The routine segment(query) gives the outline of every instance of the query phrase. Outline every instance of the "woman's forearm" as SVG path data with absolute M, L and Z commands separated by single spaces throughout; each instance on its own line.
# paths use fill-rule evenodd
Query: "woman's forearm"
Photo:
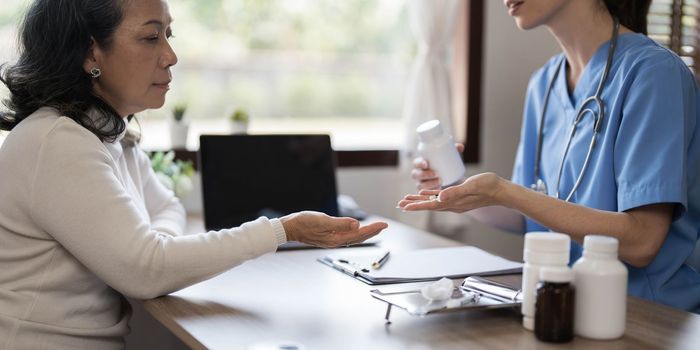
M 620 258 L 632 265 L 640 267 L 648 265 L 655 256 L 664 240 L 669 229 L 673 208 L 672 204 L 649 205 L 624 212 L 614 212 L 594 209 L 557 199 L 504 180 L 501 189 L 497 195 L 497 202 L 507 207 L 514 209 L 554 231 L 565 233 L 578 243 L 582 243 L 585 235 L 592 234 L 599 234 L 615 237 L 620 241 L 619 252 Z

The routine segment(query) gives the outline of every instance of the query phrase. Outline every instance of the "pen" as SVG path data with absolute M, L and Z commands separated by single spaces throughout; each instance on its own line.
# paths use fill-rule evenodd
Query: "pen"
M 358 274 L 357 270 L 353 269 L 349 261 L 342 259 L 339 259 L 331 261 L 331 266 L 336 269 L 351 276 L 357 276 Z
M 379 260 L 372 262 L 372 268 L 374 269 L 378 269 L 382 267 L 388 259 L 389 257 L 390 251 L 387 251 Z

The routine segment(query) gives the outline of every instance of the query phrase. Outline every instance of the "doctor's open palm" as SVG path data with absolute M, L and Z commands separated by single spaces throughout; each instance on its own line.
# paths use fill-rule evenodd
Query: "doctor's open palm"
M 494 173 L 482 173 L 466 179 L 463 183 L 440 190 L 436 190 L 428 189 L 420 190 L 418 194 L 410 194 L 405 196 L 398 204 L 399 208 L 408 211 L 433 210 L 434 211 L 448 211 L 457 213 L 461 213 L 483 207 L 497 204 L 497 199 L 502 183 L 508 180 L 505 180 Z

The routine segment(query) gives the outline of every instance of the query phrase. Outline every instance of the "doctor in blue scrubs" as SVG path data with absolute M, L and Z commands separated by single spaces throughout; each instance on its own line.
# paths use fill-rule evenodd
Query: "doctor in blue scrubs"
M 646 18 L 650 1 L 554 0 L 505 0 L 506 7 L 520 29 L 546 26 L 563 50 L 532 75 L 527 91 L 520 142 L 511 182 L 491 173 L 478 174 L 457 185 L 439 189 L 439 177 L 424 160 L 418 159 L 412 175 L 419 183 L 419 194 L 405 196 L 398 205 L 406 211 L 427 210 L 470 212 L 475 218 L 512 231 L 527 232 L 549 230 L 568 234 L 572 237 L 571 264 L 581 256 L 584 235 L 599 234 L 615 237 L 620 241 L 619 256 L 629 269 L 629 294 L 690 311 L 700 312 L 700 274 L 684 263 L 694 250 L 700 229 L 700 129 L 699 90 L 692 73 L 679 57 L 646 36 Z

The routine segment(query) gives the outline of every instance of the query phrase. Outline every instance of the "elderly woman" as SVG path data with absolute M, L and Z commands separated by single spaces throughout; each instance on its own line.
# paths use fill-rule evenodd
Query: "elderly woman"
M 11 131 L 0 151 L 0 349 L 80 348 L 105 349 L 123 348 L 130 311 L 124 296 L 152 299 L 211 277 L 255 257 L 275 251 L 278 245 L 291 240 L 329 247 L 364 241 L 386 227 L 385 223 L 373 223 L 363 227 L 353 218 L 334 218 L 315 212 L 296 213 L 277 219 L 260 218 L 236 228 L 184 236 L 185 212 L 173 194 L 162 187 L 153 175 L 148 159 L 126 127 L 133 114 L 162 106 L 172 78 L 170 69 L 178 60 L 169 43 L 171 17 L 165 0 L 34 0 L 21 26 L 21 45 L 18 63 L 3 68 L 2 79 L 11 93 L 6 105 L 9 110 L 0 117 L 0 129 Z

